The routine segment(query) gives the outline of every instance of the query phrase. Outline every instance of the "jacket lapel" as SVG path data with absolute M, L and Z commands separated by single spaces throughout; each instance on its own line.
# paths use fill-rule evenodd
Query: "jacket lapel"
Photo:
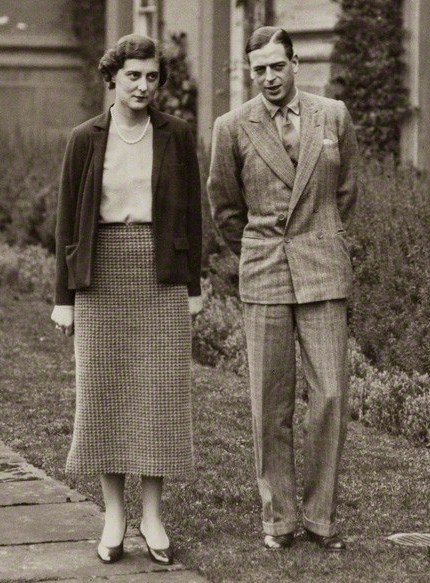
M 280 139 L 275 125 L 262 101 L 261 94 L 254 101 L 254 105 L 248 120 L 242 123 L 245 130 L 259 155 L 280 179 L 292 190 L 295 180 L 296 171 Z
M 323 142 L 324 120 L 324 115 L 317 105 L 302 92 L 299 92 L 300 100 L 300 122 L 301 126 L 300 131 L 300 151 L 295 182 L 289 208 L 288 220 L 291 215 L 314 169 L 322 148 Z
M 93 178 L 94 203 L 95 201 L 94 207 L 98 214 L 102 193 L 102 184 L 104 161 L 109 131 L 110 121 L 111 119 L 110 110 L 97 117 L 93 124 L 94 130 L 92 134 L 93 152 Z
M 153 127 L 153 158 L 152 181 L 152 188 L 153 196 L 155 196 L 156 191 L 163 159 L 166 147 L 171 134 L 171 133 L 168 129 L 163 127 L 168 124 L 168 120 L 161 112 L 148 105 L 148 109 Z

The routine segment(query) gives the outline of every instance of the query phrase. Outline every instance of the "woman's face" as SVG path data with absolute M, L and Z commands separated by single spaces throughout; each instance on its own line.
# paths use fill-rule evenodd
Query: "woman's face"
M 153 100 L 159 85 L 159 62 L 156 57 L 146 59 L 126 59 L 122 68 L 116 74 L 113 78 L 115 85 L 115 103 L 136 112 L 144 110 L 147 106 Z

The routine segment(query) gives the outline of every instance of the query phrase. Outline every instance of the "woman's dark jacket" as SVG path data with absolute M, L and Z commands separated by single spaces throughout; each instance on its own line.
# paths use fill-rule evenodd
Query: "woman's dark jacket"
M 172 284 L 187 284 L 189 295 L 200 296 L 201 232 L 201 212 L 199 167 L 192 133 L 187 123 L 181 119 L 160 112 L 149 105 L 148 109 L 153 127 L 153 168 L 152 172 L 153 226 L 157 280 L 161 283 Z M 110 121 L 110 111 L 87 121 L 74 129 L 66 149 L 59 192 L 56 238 L 57 271 L 55 301 L 57 305 L 73 305 L 75 291 L 88 287 L 91 282 L 97 234 L 102 187 L 102 174 Z

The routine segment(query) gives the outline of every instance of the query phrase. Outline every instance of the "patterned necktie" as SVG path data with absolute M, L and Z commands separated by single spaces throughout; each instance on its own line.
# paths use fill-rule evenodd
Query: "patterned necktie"
M 285 148 L 294 166 L 296 167 L 298 162 L 299 157 L 300 145 L 300 140 L 299 135 L 292 122 L 289 116 L 289 110 L 287 107 L 283 115 L 282 134 L 282 141 Z

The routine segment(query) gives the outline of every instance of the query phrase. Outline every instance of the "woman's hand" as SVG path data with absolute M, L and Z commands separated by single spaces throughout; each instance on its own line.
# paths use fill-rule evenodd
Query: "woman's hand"
M 189 307 L 189 311 L 192 316 L 197 314 L 202 311 L 203 307 L 203 305 L 202 296 L 190 296 L 188 297 Z
M 73 335 L 74 331 L 74 306 L 62 305 L 56 305 L 53 310 L 51 315 L 51 319 L 55 322 L 56 328 L 62 331 L 65 335 L 69 337 Z

